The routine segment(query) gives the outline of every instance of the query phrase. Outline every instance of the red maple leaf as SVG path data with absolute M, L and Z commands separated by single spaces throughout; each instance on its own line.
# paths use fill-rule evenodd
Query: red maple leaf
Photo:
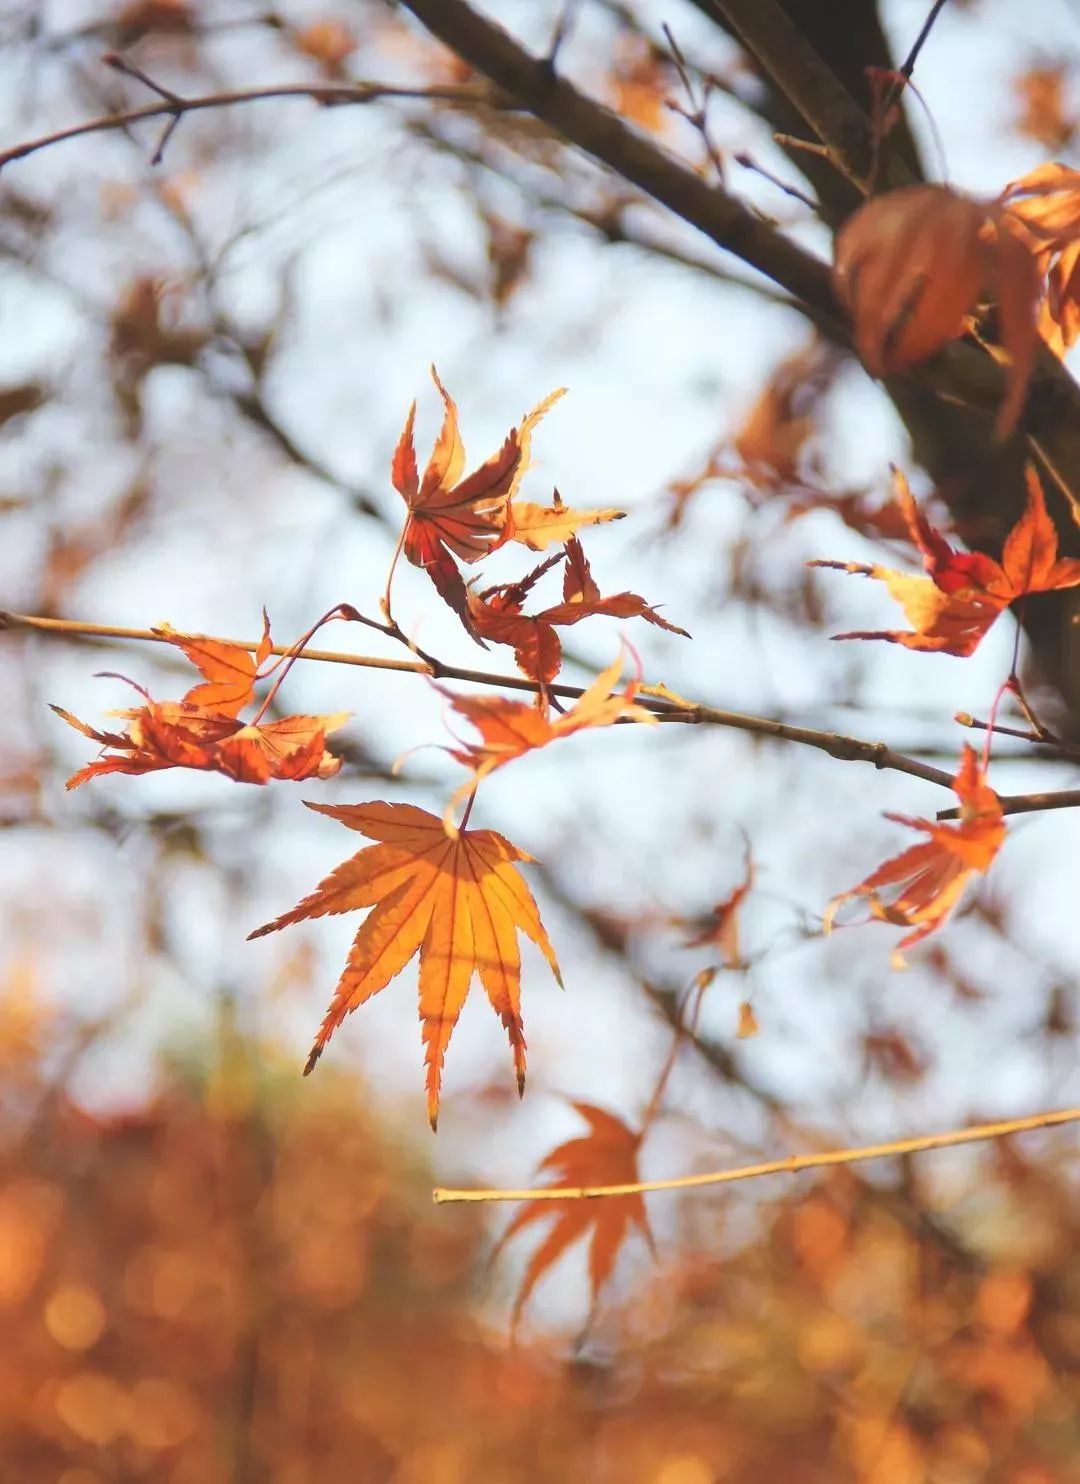
M 468 589 L 469 612 L 476 633 L 485 640 L 513 646 L 517 665 L 532 679 L 542 683 L 551 682 L 561 669 L 562 649 L 557 630 L 593 616 L 625 618 L 639 617 L 670 632 L 689 638 L 687 632 L 665 619 L 639 595 L 627 591 L 606 597 L 601 595 L 579 541 L 574 537 L 566 543 L 564 552 L 547 559 L 518 582 L 498 585 L 478 593 Z M 539 578 L 560 561 L 564 562 L 563 601 L 531 616 L 521 611 L 530 590 Z
M 1000 563 L 984 553 L 957 553 L 920 511 L 900 470 L 893 470 L 895 494 L 911 536 L 923 556 L 926 578 L 879 566 L 818 560 L 807 565 L 833 568 L 881 580 L 903 608 L 913 631 L 855 631 L 837 635 L 835 639 L 880 639 L 913 649 L 967 656 L 973 653 L 1000 613 L 1024 595 L 1080 585 L 1080 559 L 1058 559 L 1058 535 L 1047 511 L 1041 485 L 1031 465 L 1027 469 L 1028 502 L 1024 513 L 1008 535 Z

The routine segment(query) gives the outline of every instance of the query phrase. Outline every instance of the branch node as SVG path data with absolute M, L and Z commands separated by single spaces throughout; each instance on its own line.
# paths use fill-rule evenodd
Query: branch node
M 155 81 L 141 69 L 120 53 L 111 52 L 105 54 L 102 58 L 103 63 L 114 70 L 137 80 L 168 103 L 174 104 L 179 111 L 188 105 L 188 100 L 180 95 Z

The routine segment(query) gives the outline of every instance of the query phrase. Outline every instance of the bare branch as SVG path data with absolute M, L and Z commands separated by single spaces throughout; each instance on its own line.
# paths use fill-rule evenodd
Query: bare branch
M 424 88 L 411 88 L 367 82 L 351 84 L 288 84 L 225 91 L 194 97 L 172 97 L 118 114 L 107 115 L 67 127 L 0 151 L 0 168 L 61 142 L 91 134 L 120 130 L 146 119 L 166 118 L 173 122 L 189 113 L 262 101 L 305 98 L 326 106 L 357 106 L 387 99 L 426 99 L 474 106 L 492 101 L 487 90 L 473 87 L 436 86 Z M 159 155 L 164 139 L 157 149 Z
M 1003 814 L 1033 813 L 1066 808 L 1080 807 L 1080 789 L 1073 789 L 1047 792 L 1040 792 L 1011 796 L 999 796 Z M 935 817 L 939 822 L 961 818 L 960 808 L 951 808 L 938 812 Z
M 583 1200 L 729 1184 L 776 1174 L 790 1174 L 878 1159 L 908 1155 L 998 1139 L 1080 1121 L 1080 1108 L 1070 1108 L 879 1144 L 790 1157 L 721 1171 L 667 1179 L 594 1187 L 542 1187 L 531 1189 L 461 1189 L 435 1188 L 432 1199 L 437 1203 Z
M 868 741 L 828 731 L 798 726 L 778 719 L 759 717 L 721 708 L 641 694 L 637 701 L 652 711 L 662 723 L 719 726 L 811 747 L 842 761 L 869 763 L 881 770 L 894 770 L 947 789 L 953 786 L 952 774 L 892 750 L 886 743 Z M 561 684 L 540 684 L 524 677 L 494 673 L 448 664 L 429 656 L 424 659 L 406 660 L 322 650 L 304 649 L 302 659 L 422 675 L 568 699 L 579 699 L 585 688 Z M 153 643 L 169 642 L 151 630 L 16 614 L 0 609 L 0 630 L 30 630 L 59 636 L 132 640 Z M 255 652 L 259 645 L 253 640 L 223 639 L 219 636 L 205 636 Z M 395 639 L 400 635 L 392 627 L 370 620 L 360 620 Z M 274 646 L 271 652 L 284 655 L 296 652 L 294 647 Z

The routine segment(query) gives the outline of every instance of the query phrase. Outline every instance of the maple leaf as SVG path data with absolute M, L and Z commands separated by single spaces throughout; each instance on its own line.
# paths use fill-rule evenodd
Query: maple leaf
M 1028 494 L 1026 509 L 1006 539 L 1001 563 L 982 553 L 957 553 L 920 511 L 900 470 L 893 469 L 894 492 L 912 538 L 923 555 L 926 578 L 875 565 L 816 561 L 807 565 L 835 568 L 881 580 L 902 607 L 914 631 L 857 631 L 833 636 L 837 639 L 880 639 L 918 650 L 965 656 L 972 654 L 1000 613 L 1021 596 L 1080 585 L 1080 559 L 1058 559 L 1058 534 L 1049 516 L 1039 480 L 1030 464 L 1026 471 Z
M 813 464 L 807 457 L 807 446 L 816 431 L 816 413 L 834 381 L 842 359 L 831 349 L 813 340 L 783 360 L 772 373 L 734 437 L 731 444 L 741 463 L 744 477 L 757 487 L 772 490 L 792 483 L 802 483 L 804 466 Z M 818 471 L 810 466 L 809 472 L 815 475 Z
M 1018 230 L 1015 218 L 999 201 L 978 201 L 940 185 L 915 185 L 887 192 L 870 200 L 850 217 L 835 238 L 834 281 L 838 296 L 853 317 L 857 352 L 873 376 L 887 376 L 922 362 L 964 331 L 967 317 L 985 290 L 996 297 L 1002 345 L 1010 360 L 1006 392 L 996 420 L 999 437 L 1011 431 L 1019 417 L 1036 349 L 1036 312 L 1042 293 L 1042 272 L 1025 233 Z
M 69 791 L 98 776 L 113 773 L 136 775 L 178 767 L 220 772 L 237 781 L 263 785 L 272 779 L 299 781 L 313 777 L 327 779 L 339 771 L 342 761 L 326 750 L 325 735 L 344 724 L 350 712 L 314 716 L 294 715 L 269 724 L 246 724 L 229 715 L 209 713 L 186 702 L 149 702 L 143 707 L 114 713 L 128 720 L 126 733 L 109 733 L 96 730 L 56 705 L 50 708 L 82 734 L 115 751 L 86 765 L 66 780 Z
M 716 905 L 707 915 L 693 919 L 675 919 L 675 925 L 688 930 L 684 939 L 686 947 L 716 946 L 729 968 L 737 969 L 742 965 L 738 928 L 738 912 L 753 886 L 754 869 L 750 851 L 747 847 L 743 879 L 727 897 Z
M 462 480 L 465 454 L 459 431 L 456 406 L 432 366 L 431 374 L 444 403 L 444 420 L 422 478 L 418 474 L 413 435 L 416 403 L 411 408 L 393 457 L 391 475 L 393 485 L 405 501 L 409 511 L 402 537 L 402 548 L 409 561 L 426 571 L 443 599 L 470 626 L 465 585 L 454 557 L 472 564 L 500 542 L 507 520 L 508 505 L 529 463 L 531 430 L 566 389 L 554 391 L 525 416 L 519 428 L 512 428 L 500 451 Z
M 611 508 L 582 511 L 565 506 L 559 492 L 554 489 L 552 505 L 547 507 L 529 502 L 512 502 L 509 506 L 502 541 L 514 541 L 540 552 L 553 544 L 565 545 L 583 527 L 624 519 L 626 512 Z
M 308 1075 L 343 1017 L 381 991 L 419 951 L 419 1009 L 425 1052 L 428 1117 L 435 1129 L 444 1056 L 474 976 L 478 975 L 491 1004 L 506 1029 L 513 1052 L 519 1095 L 524 1089 L 526 1047 L 520 1010 L 520 956 L 517 933 L 522 931 L 541 950 L 561 986 L 557 961 L 532 895 L 513 862 L 533 859 L 493 830 L 462 831 L 449 837 L 441 819 L 412 805 L 381 802 L 339 806 L 307 802 L 307 807 L 331 817 L 375 842 L 336 868 L 296 907 L 248 935 L 252 940 L 301 920 L 373 907 L 357 932 L 345 967 L 304 1069 Z
M 205 682 L 190 689 L 183 698 L 184 702 L 203 710 L 234 717 L 252 702 L 259 669 L 272 650 L 269 617 L 263 609 L 263 633 L 255 654 L 238 645 L 201 636 L 184 635 L 165 623 L 152 631 L 170 643 L 180 648 L 205 678 Z
M 622 720 L 656 724 L 656 715 L 634 701 L 639 681 L 631 680 L 622 694 L 614 693 L 622 672 L 623 660 L 621 655 L 596 677 L 571 708 L 552 719 L 550 706 L 542 701 L 541 707 L 499 696 L 458 695 L 436 685 L 457 713 L 465 717 L 479 732 L 482 740 L 448 749 L 452 756 L 472 770 L 472 777 L 456 791 L 443 818 L 450 818 L 464 794 L 473 791 L 485 777 L 518 757 L 582 730 L 611 725 Z
M 529 1260 L 514 1306 L 512 1323 L 515 1327 L 539 1279 L 572 1245 L 592 1231 L 587 1265 L 593 1303 L 612 1272 L 617 1255 L 633 1224 L 639 1228 L 655 1258 L 656 1253 L 641 1193 L 597 1199 L 534 1200 L 525 1203 L 501 1236 L 493 1254 L 494 1261 L 507 1242 L 525 1228 L 547 1217 L 555 1217 L 550 1229 Z M 544 1158 L 539 1169 L 553 1173 L 552 1188 L 574 1188 L 637 1183 L 637 1160 L 642 1136 L 606 1110 L 582 1101 L 572 1105 L 590 1127 L 587 1134 L 559 1145 Z
M 1047 162 L 1006 186 L 1000 198 L 1012 218 L 1020 220 L 1026 228 L 1049 248 L 1057 251 L 1080 236 L 1080 170 L 1055 162 Z
M 1011 217 L 1029 237 L 1030 246 L 1041 273 L 1048 274 L 1048 290 L 1040 316 L 1040 332 L 1053 351 L 1060 356 L 1080 335 L 1080 183 L 1080 171 L 1050 161 L 1004 188 L 1001 198 Z
M 940 823 L 889 813 L 884 817 L 926 834 L 930 838 L 883 864 L 855 887 L 831 899 L 824 914 L 824 931 L 831 931 L 839 907 L 853 898 L 865 897 L 874 918 L 911 929 L 894 950 L 891 961 L 896 969 L 906 966 L 902 953 L 941 927 L 952 912 L 972 875 L 988 870 L 1003 843 L 1006 831 L 999 796 L 985 783 L 985 772 L 974 749 L 966 745 L 953 787 L 960 801 L 960 822 Z M 890 889 L 891 897 L 887 904 L 880 895 L 882 888 Z
M 643 617 L 647 622 L 684 637 L 690 637 L 687 632 L 666 620 L 640 596 L 629 591 L 602 598 L 578 539 L 570 538 L 563 552 L 547 559 L 519 582 L 499 585 L 481 592 L 467 591 L 469 610 L 475 631 L 482 638 L 514 647 L 516 664 L 532 679 L 542 683 L 551 682 L 561 669 L 562 649 L 556 628 L 570 625 L 592 616 Z M 564 561 L 563 601 L 532 616 L 520 611 L 534 583 L 560 561 Z
M 263 785 L 272 779 L 298 781 L 312 777 L 329 778 L 338 772 L 342 763 L 325 748 L 325 736 L 348 721 L 350 712 L 319 715 L 292 715 L 270 723 L 243 723 L 237 713 L 252 702 L 259 669 L 272 650 L 269 622 L 264 610 L 264 632 L 253 656 L 244 646 L 200 636 L 184 635 L 164 624 L 153 631 L 182 650 L 205 678 L 179 701 L 157 702 L 147 695 L 146 705 L 113 713 L 128 722 L 125 732 L 108 732 L 95 729 L 57 705 L 50 708 L 77 731 L 113 751 L 82 768 L 66 780 L 68 790 L 109 772 L 136 775 L 178 767 L 220 772 L 236 781 Z

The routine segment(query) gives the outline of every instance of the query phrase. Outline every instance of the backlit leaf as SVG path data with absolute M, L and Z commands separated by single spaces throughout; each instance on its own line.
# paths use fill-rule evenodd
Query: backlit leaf
M 1044 277 L 1026 233 L 1017 231 L 1014 217 L 997 202 L 976 201 L 942 185 L 907 186 L 872 198 L 847 221 L 836 238 L 833 276 L 838 295 L 852 316 L 858 353 L 872 376 L 887 376 L 921 363 L 963 332 L 965 321 L 982 293 L 989 292 L 998 303 L 1002 344 L 1010 362 L 1006 395 L 999 411 L 997 431 L 1003 437 L 1018 420 L 1036 346 L 1036 315 Z
M 514 1304 L 513 1321 L 515 1327 L 538 1281 L 574 1243 L 589 1235 L 588 1275 L 593 1301 L 613 1271 L 616 1257 L 632 1226 L 637 1226 L 655 1257 L 655 1249 L 641 1193 L 598 1199 L 535 1200 L 524 1204 L 500 1238 L 495 1255 L 518 1233 L 544 1218 L 553 1218 L 552 1225 L 530 1259 Z M 552 1174 L 551 1188 L 574 1188 L 635 1183 L 638 1179 L 637 1159 L 642 1136 L 613 1115 L 592 1104 L 577 1101 L 572 1105 L 590 1127 L 587 1134 L 559 1145 L 544 1158 L 539 1168 Z
M 998 796 L 985 782 L 985 775 L 974 749 L 965 745 L 959 771 L 953 785 L 961 805 L 961 817 L 958 823 L 929 821 L 893 814 L 884 817 L 926 834 L 930 838 L 886 862 L 855 887 L 831 899 L 824 914 L 825 932 L 831 931 L 837 911 L 846 902 L 855 898 L 865 898 L 874 918 L 910 929 L 892 954 L 893 967 L 905 967 L 903 952 L 941 927 L 958 902 L 970 878 L 977 872 L 986 873 L 1004 842 L 1006 829 Z
M 350 715 L 346 712 L 319 716 L 293 716 L 261 725 L 246 724 L 227 714 L 209 713 L 186 702 L 149 702 L 146 706 L 118 713 L 129 721 L 126 733 L 100 733 L 55 705 L 52 709 L 72 726 L 114 752 L 87 764 L 66 781 L 68 790 L 109 772 L 136 775 L 178 767 L 220 772 L 239 782 L 265 784 L 273 779 L 298 781 L 312 777 L 329 778 L 340 769 L 341 761 L 326 750 L 325 734 L 343 725 Z
M 166 623 L 153 631 L 181 649 L 206 678 L 205 683 L 195 686 L 184 695 L 183 701 L 200 709 L 234 717 L 252 701 L 259 668 L 271 652 L 270 620 L 263 609 L 263 634 L 255 655 L 242 646 L 202 636 L 192 636 L 179 633 Z
M 106 732 L 93 728 L 56 705 L 50 708 L 77 731 L 112 751 L 76 772 L 67 782 L 68 790 L 108 773 L 136 775 L 178 767 L 220 772 L 236 781 L 263 785 L 272 780 L 326 779 L 339 771 L 342 762 L 325 748 L 326 734 L 342 726 L 351 713 L 289 716 L 276 721 L 244 723 L 237 714 L 252 702 L 259 669 L 271 652 L 270 624 L 264 609 L 263 635 L 253 655 L 241 645 L 202 636 L 182 634 L 164 624 L 153 631 L 184 652 L 206 680 L 190 689 L 180 701 L 155 701 L 147 695 L 146 705 L 113 713 L 128 722 L 123 732 Z
M 408 560 L 427 572 L 442 597 L 469 626 L 466 590 L 456 561 L 472 563 L 484 556 L 503 536 L 509 504 L 529 464 L 531 431 L 565 389 L 554 391 L 523 418 L 520 427 L 511 429 L 500 451 L 462 480 L 465 454 L 458 427 L 457 408 L 432 367 L 432 376 L 444 403 L 444 421 L 421 479 L 418 473 L 413 438 L 415 402 L 411 408 L 392 460 L 391 480 L 409 509 L 401 546 Z
M 450 815 L 465 792 L 472 791 L 483 778 L 522 755 L 583 730 L 611 725 L 618 721 L 656 723 L 656 715 L 634 702 L 638 682 L 631 680 L 623 693 L 614 693 L 623 669 L 622 655 L 601 672 L 570 709 L 553 717 L 549 704 L 538 706 L 504 697 L 488 695 L 457 695 L 437 686 L 453 708 L 478 730 L 482 740 L 449 749 L 454 757 L 472 770 L 472 776 L 455 794 L 447 810 Z
M 564 505 L 558 490 L 553 491 L 553 504 L 548 507 L 528 502 L 512 502 L 509 507 L 503 539 L 520 543 L 535 551 L 541 551 L 552 545 L 564 545 L 584 527 L 624 519 L 625 512 L 615 509 L 574 510 Z
M 562 649 L 557 629 L 593 616 L 625 618 L 639 617 L 670 632 L 689 638 L 687 632 L 666 620 L 640 596 L 629 591 L 602 598 L 580 543 L 574 537 L 566 544 L 562 602 L 531 616 L 520 611 L 533 584 L 563 557 L 549 558 L 519 582 L 495 586 L 479 593 L 468 590 L 469 611 L 475 631 L 481 638 L 514 647 L 516 664 L 532 679 L 549 683 L 561 669 Z
M 520 1095 L 525 1085 L 525 1045 L 520 1008 L 520 956 L 517 934 L 521 931 L 539 947 L 561 985 L 556 958 L 531 893 L 513 862 L 532 859 L 494 830 L 464 831 L 450 837 L 441 819 L 411 805 L 377 802 L 349 806 L 307 805 L 375 841 L 338 867 L 293 909 L 248 935 L 253 939 L 302 920 L 368 908 L 372 909 L 358 930 L 345 967 L 308 1059 L 304 1074 L 311 1072 L 335 1029 L 348 1013 L 378 993 L 419 953 L 419 1011 L 425 1048 L 428 1117 L 435 1129 L 445 1052 L 476 974 L 509 1036 Z
M 1024 513 L 1007 537 L 1001 563 L 982 553 L 957 553 L 921 513 L 901 472 L 894 470 L 894 492 L 913 541 L 922 553 L 927 576 L 917 576 L 878 566 L 815 560 L 808 565 L 834 568 L 882 580 L 912 625 L 912 631 L 856 631 L 833 636 L 837 639 L 881 639 L 913 649 L 967 656 L 973 653 L 999 614 L 1022 595 L 1072 587 L 1080 584 L 1080 559 L 1058 559 L 1058 533 L 1047 511 L 1041 485 L 1032 467 L 1027 468 L 1028 502 Z

